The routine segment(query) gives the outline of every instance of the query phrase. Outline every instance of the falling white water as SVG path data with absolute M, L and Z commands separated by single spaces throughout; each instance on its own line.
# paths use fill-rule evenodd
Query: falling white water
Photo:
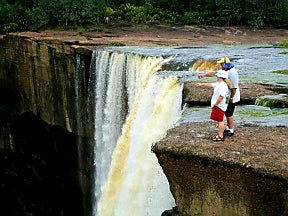
M 170 191 L 168 182 L 161 168 L 155 155 L 151 151 L 151 145 L 162 138 L 168 129 L 173 126 L 174 122 L 178 119 L 178 115 L 180 111 L 181 97 L 181 87 L 176 78 L 172 78 L 160 79 L 155 75 L 150 78 L 146 87 L 136 102 L 135 114 L 131 114 L 128 118 L 121 137 L 114 152 L 108 180 L 103 189 L 103 195 L 99 205 L 99 215 L 137 215 L 142 216 L 146 215 L 155 216 L 160 215 L 164 210 L 169 209 L 175 205 L 174 200 Z
M 155 84 L 157 75 L 150 81 L 151 76 L 156 72 L 164 61 L 159 57 L 144 57 L 136 54 L 114 52 L 103 50 L 98 50 L 93 52 L 93 59 L 94 63 L 91 69 L 95 74 L 96 85 L 95 90 L 96 99 L 95 114 L 96 118 L 95 123 L 95 165 L 96 169 L 95 173 L 95 199 L 97 204 L 102 194 L 101 191 L 102 186 L 107 184 L 107 178 L 112 158 L 112 154 L 119 138 L 124 129 L 122 129 L 126 118 L 138 123 L 128 116 L 135 116 L 140 101 L 148 100 L 145 104 L 141 104 L 142 107 L 137 114 L 137 116 L 142 115 L 138 121 L 141 125 L 141 118 L 143 118 L 143 122 L 147 122 L 148 118 L 153 112 L 154 99 L 161 100 L 156 97 L 165 85 L 163 79 L 157 78 L 159 83 Z M 150 152 L 149 154 L 153 155 L 152 159 L 158 167 L 158 172 L 163 174 L 166 190 L 169 190 L 169 186 L 161 169 L 154 155 Z M 164 205 L 160 208 L 165 209 L 170 208 L 174 201 L 170 193 L 170 199 L 168 208 Z M 149 184 L 149 188 L 144 189 L 145 193 L 152 193 L 153 184 Z M 94 215 L 107 215 L 99 212 L 95 203 L 94 211 Z M 152 140 L 145 144 L 147 151 L 151 149 Z M 144 202 L 151 200 L 153 204 L 152 196 L 145 197 L 143 192 L 143 199 L 148 199 Z M 144 123 L 140 128 L 143 132 L 147 130 Z M 143 133 L 140 137 L 140 131 L 135 131 L 138 133 L 134 136 L 144 138 Z M 150 174 L 142 171 L 142 174 L 147 178 Z M 146 95 L 146 99 L 141 99 L 144 92 Z M 168 121 L 164 128 L 171 126 Z M 173 100 L 175 104 L 181 104 L 181 102 Z M 140 158 L 148 154 L 144 151 Z M 142 114 L 140 110 L 145 111 L 145 115 Z M 150 134 L 156 134 L 152 130 Z M 164 105 L 170 107 L 169 103 Z M 146 208 L 143 204 L 141 208 Z M 137 205 L 141 204 L 140 200 Z M 163 196 L 167 196 L 166 192 Z M 123 189 L 126 187 L 123 184 Z M 179 84 L 176 85 L 180 88 Z M 158 109 L 162 109 L 160 106 Z M 131 165 L 136 166 L 132 163 Z
M 94 215 L 103 216 L 140 215 L 160 215 L 164 210 L 169 209 L 175 205 L 173 197 L 169 189 L 169 185 L 156 157 L 151 151 L 152 144 L 161 139 L 169 128 L 177 121 L 181 107 L 181 97 L 182 87 L 175 77 L 165 78 L 158 77 L 156 72 L 164 61 L 160 57 L 143 57 L 133 54 L 104 51 L 95 51 L 93 55 L 95 59 L 96 83 L 96 119 L 95 134 L 96 146 L 95 150 L 96 182 L 96 189 L 95 194 L 98 205 L 94 209 Z

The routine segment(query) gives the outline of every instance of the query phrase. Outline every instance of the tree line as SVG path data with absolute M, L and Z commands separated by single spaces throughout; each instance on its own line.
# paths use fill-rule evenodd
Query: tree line
M 194 25 L 234 26 L 273 27 L 288 27 L 288 0 L 0 0 L 0 29 L 1 33 L 17 31 L 32 30 L 39 30 L 47 28 L 75 28 L 80 27 L 85 28 L 89 26 L 96 26 L 102 24 L 120 23 L 137 24 L 171 24 Z

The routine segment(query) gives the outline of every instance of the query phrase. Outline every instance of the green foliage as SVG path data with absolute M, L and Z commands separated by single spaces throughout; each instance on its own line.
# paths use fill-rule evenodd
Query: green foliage
M 104 16 L 107 17 L 112 17 L 114 15 L 115 11 L 110 7 L 106 7 L 104 11 Z
M 30 15 L 32 19 L 32 23 L 35 25 L 39 25 L 39 27 L 58 26 L 80 26 L 96 24 L 100 24 L 100 18 L 102 15 L 101 9 L 96 7 L 96 5 L 89 2 L 85 0 L 52 0 L 48 1 L 43 1 L 39 3 L 38 7 L 33 10 Z
M 77 33 L 80 35 L 82 35 L 85 31 L 86 30 L 82 27 L 78 27 L 77 29 Z
M 243 13 L 244 11 L 242 6 L 236 4 L 236 2 L 232 1 L 220 1 L 219 3 L 218 1 L 215 7 L 217 8 L 212 16 L 210 16 L 209 21 L 212 25 L 220 26 L 224 26 L 241 25 L 242 23 L 243 17 Z
M 126 46 L 125 43 L 121 42 L 111 42 L 110 41 L 109 46 Z
M 274 73 L 283 74 L 284 75 L 288 75 L 288 69 L 286 70 L 279 70 L 272 72 Z
M 25 1 L 16 0 L 14 4 L 10 4 L 2 0 L 0 3 L 0 25 L 2 32 L 16 31 L 27 30 L 27 29 L 36 30 L 43 28 L 60 26 L 69 28 L 70 27 L 82 26 L 99 24 L 104 16 L 105 0 L 48 0 L 23 0 Z
M 119 8 L 114 11 L 113 16 L 113 20 L 117 22 L 121 22 L 139 24 L 152 24 L 169 23 L 173 23 L 177 22 L 178 14 L 164 9 L 155 8 L 152 4 L 146 4 L 142 6 L 138 6 L 127 3 L 128 4 L 121 4 Z
M 183 22 L 186 24 L 203 25 L 206 23 L 209 17 L 209 12 L 200 12 L 196 11 L 194 12 L 190 11 L 185 13 L 182 19 L 182 23 Z
M 256 105 L 258 106 L 262 106 L 267 107 L 274 108 L 276 103 L 278 102 L 278 99 L 270 97 L 259 97 L 261 98 L 257 98 L 255 102 Z
M 243 117 L 263 117 L 270 116 L 272 114 L 271 110 L 254 110 L 250 109 L 252 110 L 239 110 L 238 109 L 237 114 Z
M 135 23 L 142 23 L 144 20 L 144 23 L 147 19 L 148 18 L 146 13 L 145 12 L 145 8 L 142 6 L 137 6 L 127 3 L 129 4 L 121 5 L 118 11 L 116 12 L 121 15 L 121 19 L 122 19 L 125 21 Z
M 284 48 L 288 48 L 288 40 L 284 40 L 282 41 L 277 45 L 280 47 Z
M 288 109 L 286 108 L 282 108 L 284 109 L 273 109 L 272 112 L 273 115 L 287 115 L 288 113 Z
M 28 22 L 27 19 L 27 14 L 25 8 L 21 7 L 22 6 L 17 7 L 13 7 L 13 5 L 7 3 L 4 1 L 0 2 L 0 32 L 9 32 L 25 30 L 27 27 Z
M 0 32 L 20 31 L 29 29 L 34 30 L 51 27 L 74 28 L 90 26 L 94 26 L 103 23 L 109 24 L 114 23 L 147 24 L 159 24 L 163 23 L 174 24 L 212 25 L 219 26 L 248 25 L 248 26 L 259 27 L 271 26 L 278 27 L 288 26 L 288 0 L 248 0 L 195 0 L 191 1 L 185 0 L 159 0 L 155 1 L 151 0 L 0 0 Z
M 287 115 L 288 113 L 288 109 L 286 108 L 278 108 L 268 107 L 264 109 L 243 109 L 237 110 L 237 115 L 242 117 L 249 118 L 253 117 L 251 118 L 257 117 L 255 118 L 261 117 L 274 116 L 283 115 Z
M 33 8 L 27 12 L 30 18 L 30 29 L 32 30 L 36 30 L 40 29 L 44 27 L 48 27 L 50 25 L 49 20 L 49 14 L 42 10 L 41 7 L 35 7 L 37 8 Z

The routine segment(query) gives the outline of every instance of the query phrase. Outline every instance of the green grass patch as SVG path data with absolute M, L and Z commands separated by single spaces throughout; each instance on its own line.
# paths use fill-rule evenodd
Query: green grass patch
M 239 115 L 243 117 L 263 117 L 270 116 L 272 114 L 271 110 L 258 110 L 246 109 L 248 110 L 244 109 L 246 110 L 239 110 L 237 111 L 237 115 Z
M 288 75 L 288 69 L 284 70 L 281 70 L 273 71 L 273 73 L 283 74 L 284 75 Z
M 78 27 L 77 29 L 77 33 L 80 35 L 83 35 L 81 34 L 85 33 L 86 30 L 82 27 Z
M 109 46 L 126 46 L 126 44 L 122 42 L 111 42 L 110 41 Z
M 272 109 L 272 115 L 288 115 L 288 109 L 286 108 L 282 109 Z
M 287 55 L 288 53 L 288 51 L 284 51 L 279 53 L 280 54 L 282 54 Z
M 261 108 L 259 107 L 258 109 L 250 108 L 243 109 L 239 109 L 236 111 L 236 115 L 239 116 L 241 116 L 243 118 L 256 118 L 271 117 L 281 115 L 285 115 L 285 117 L 288 113 L 288 109 L 286 108 Z
M 284 40 L 282 41 L 278 44 L 279 46 L 284 48 L 288 48 L 288 40 Z

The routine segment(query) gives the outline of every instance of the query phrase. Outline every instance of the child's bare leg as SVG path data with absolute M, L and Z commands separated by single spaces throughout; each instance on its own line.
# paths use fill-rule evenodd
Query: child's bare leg
M 223 138 L 224 134 L 223 135 L 225 126 L 224 123 L 224 121 L 221 122 L 218 122 L 218 136 L 221 138 Z

